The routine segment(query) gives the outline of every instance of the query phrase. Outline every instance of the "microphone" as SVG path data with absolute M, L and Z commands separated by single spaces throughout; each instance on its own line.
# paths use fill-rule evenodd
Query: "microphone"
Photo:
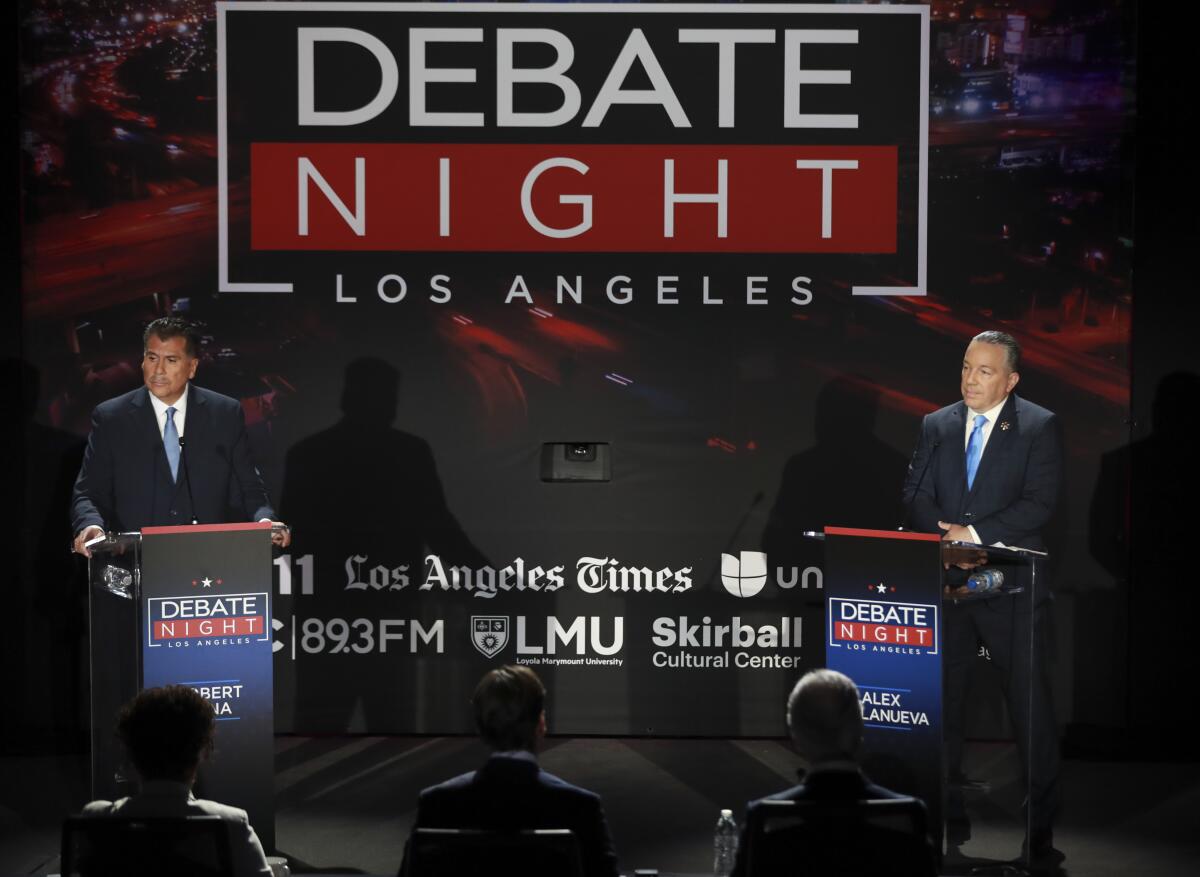
M 190 480 L 185 444 L 185 436 L 179 435 L 180 455 L 180 461 L 183 469 L 185 485 L 190 507 L 193 514 L 191 523 L 194 525 L 198 524 L 198 520 Z
M 933 459 L 936 455 L 937 451 L 941 444 L 940 440 L 933 440 L 929 453 L 922 468 L 920 475 L 913 489 L 911 500 L 906 505 L 905 512 L 901 524 L 898 529 L 902 530 L 906 529 L 910 518 L 913 504 L 923 484 L 924 478 Z

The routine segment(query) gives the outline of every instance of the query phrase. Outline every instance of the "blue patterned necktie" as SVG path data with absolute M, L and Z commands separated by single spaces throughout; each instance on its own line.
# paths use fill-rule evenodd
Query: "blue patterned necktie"
M 164 446 L 173 480 L 177 480 L 181 452 L 178 432 L 173 418 L 176 410 L 173 406 L 166 409 L 166 421 L 163 436 Z
M 974 428 L 968 440 L 966 451 L 966 474 L 968 489 L 972 488 L 983 450 L 983 429 L 987 421 L 987 416 L 980 414 L 974 417 Z

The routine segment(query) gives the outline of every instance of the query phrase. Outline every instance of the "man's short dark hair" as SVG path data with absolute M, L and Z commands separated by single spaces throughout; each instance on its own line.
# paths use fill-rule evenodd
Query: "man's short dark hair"
M 863 730 L 862 710 L 858 691 L 853 681 L 842 673 L 828 669 L 817 669 L 808 672 L 797 682 L 788 699 L 787 710 L 788 727 L 794 742 L 802 755 L 811 760 L 834 757 L 853 758 L 860 744 Z
M 1005 349 L 1007 367 L 1012 372 L 1019 372 L 1021 356 L 1021 346 L 1013 336 L 1005 332 L 997 330 L 987 330 L 976 335 L 971 341 L 1001 346 Z
M 191 687 L 172 685 L 143 690 L 120 710 L 117 727 L 118 733 L 133 763 L 143 780 L 187 781 L 198 765 L 202 756 L 211 750 L 215 728 L 214 711 L 210 703 Z
M 175 337 L 184 337 L 185 351 L 189 357 L 195 358 L 198 354 L 201 340 L 199 331 L 193 322 L 177 317 L 163 317 L 154 320 L 146 326 L 143 337 L 143 345 L 144 351 L 148 346 L 149 339 L 153 335 L 165 341 Z
M 509 665 L 488 671 L 477 685 L 472 700 L 477 728 L 484 741 L 495 750 L 504 751 L 522 749 L 533 751 L 536 743 L 536 732 L 545 701 L 545 688 L 538 676 L 526 666 Z

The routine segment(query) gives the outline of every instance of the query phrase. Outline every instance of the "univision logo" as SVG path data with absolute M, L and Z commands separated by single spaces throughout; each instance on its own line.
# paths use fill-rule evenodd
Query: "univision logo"
M 752 551 L 740 551 L 738 558 L 722 552 L 721 559 L 721 581 L 727 591 L 734 596 L 744 598 L 752 597 L 759 593 L 765 585 L 768 573 L 767 556 L 764 552 Z
M 754 597 L 762 591 L 770 574 L 766 554 L 759 551 L 740 551 L 737 556 L 721 553 L 721 580 L 726 592 L 739 598 Z M 812 588 L 823 590 L 823 572 L 819 566 L 809 566 L 802 569 L 796 566 L 787 567 L 777 566 L 774 571 L 774 578 L 779 588 L 786 591 L 798 586 L 805 590 Z

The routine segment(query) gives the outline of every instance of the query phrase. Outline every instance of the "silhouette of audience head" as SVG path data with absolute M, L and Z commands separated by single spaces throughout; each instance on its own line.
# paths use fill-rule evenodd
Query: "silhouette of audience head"
M 477 685 L 472 700 L 476 724 L 481 738 L 494 750 L 498 752 L 520 750 L 533 752 L 546 732 L 544 707 L 546 690 L 542 682 L 532 670 L 525 666 L 508 665 L 488 671 Z
M 811 764 L 819 761 L 836 759 L 851 760 L 855 758 L 862 740 L 863 728 L 861 705 L 856 685 L 850 678 L 839 672 L 827 669 L 818 669 L 807 672 L 796 684 L 787 701 L 787 718 L 790 735 L 799 754 Z
M 362 357 L 348 364 L 344 373 L 344 382 L 341 400 L 341 410 L 347 418 L 362 423 L 386 428 L 390 426 L 396 415 L 401 376 L 400 371 L 388 362 L 375 357 Z
M 143 690 L 121 709 L 118 718 L 118 734 L 143 781 L 161 780 L 193 784 L 201 760 L 212 750 L 215 728 L 215 719 L 212 705 L 193 689 L 185 686 L 173 685 Z

